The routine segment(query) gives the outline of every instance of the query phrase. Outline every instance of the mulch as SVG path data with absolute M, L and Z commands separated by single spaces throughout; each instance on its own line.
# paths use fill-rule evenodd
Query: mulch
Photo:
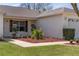
M 65 41 L 64 39 L 52 38 L 46 38 L 37 40 L 37 39 L 25 38 L 19 38 L 17 39 L 25 42 L 36 43 L 37 43 L 50 42 L 54 42 Z

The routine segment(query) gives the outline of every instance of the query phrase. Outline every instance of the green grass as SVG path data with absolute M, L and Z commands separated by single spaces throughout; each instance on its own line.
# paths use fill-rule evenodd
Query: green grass
M 78 47 L 74 46 L 75 47 L 70 46 L 58 45 L 44 46 L 37 47 L 33 47 L 23 48 L 16 45 L 10 44 L 12 43 L 4 42 L 0 42 L 0 56 L 79 56 L 79 45 Z

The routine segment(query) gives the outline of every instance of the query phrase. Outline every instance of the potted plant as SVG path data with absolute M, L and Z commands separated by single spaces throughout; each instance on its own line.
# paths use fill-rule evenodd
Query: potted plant
M 76 43 L 79 43 L 79 40 L 77 38 Z
M 70 40 L 70 44 L 73 44 L 73 40 Z

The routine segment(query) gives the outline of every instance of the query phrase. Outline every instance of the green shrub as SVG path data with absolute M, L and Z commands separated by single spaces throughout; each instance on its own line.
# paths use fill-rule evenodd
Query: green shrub
M 63 36 L 65 40 L 74 40 L 75 33 L 75 29 L 65 28 L 63 30 Z
M 42 39 L 43 39 L 43 32 L 41 30 L 37 29 L 33 29 L 32 32 L 31 38 L 34 39 L 39 39 L 37 40 Z

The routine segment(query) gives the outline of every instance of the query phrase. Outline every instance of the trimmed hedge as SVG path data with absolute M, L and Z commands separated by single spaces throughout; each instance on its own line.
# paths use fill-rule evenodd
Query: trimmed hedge
M 68 28 L 64 28 L 63 31 L 63 36 L 65 40 L 72 40 L 70 39 L 74 40 L 75 34 L 75 29 Z

